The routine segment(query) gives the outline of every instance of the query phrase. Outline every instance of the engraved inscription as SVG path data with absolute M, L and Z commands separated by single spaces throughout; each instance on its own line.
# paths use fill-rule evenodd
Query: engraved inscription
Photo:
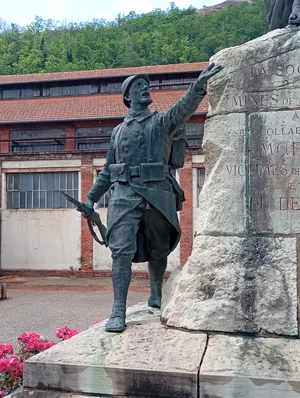
M 274 232 L 286 234 L 300 232 L 300 115 L 300 111 L 285 111 L 252 113 L 249 117 L 248 152 L 247 168 L 242 165 L 231 165 L 225 169 L 228 175 L 239 177 L 245 174 L 248 182 L 248 187 L 250 218 L 251 229 L 257 233 L 269 233 Z
M 300 210 L 300 197 L 280 197 L 279 200 L 280 206 L 280 210 Z
M 292 97 L 286 96 L 279 92 L 274 93 L 252 93 L 250 94 L 242 93 L 232 97 L 230 105 L 234 108 L 240 108 L 240 109 L 249 107 L 253 108 L 266 107 L 272 107 L 296 106 L 300 105 L 300 97 Z
M 275 77 L 277 76 L 281 77 L 300 76 L 300 64 L 290 64 L 286 65 L 275 65 L 272 67 L 257 65 L 251 67 L 250 70 L 250 77 L 253 78 L 273 76 Z
M 251 78 L 255 78 L 263 76 L 299 76 L 300 74 L 300 64 L 290 64 L 286 65 L 276 65 L 272 68 L 271 69 L 265 66 L 257 65 L 250 68 L 250 76 Z
M 269 208 L 268 207 L 268 199 L 263 197 L 250 197 L 250 203 L 249 207 L 251 211 L 256 211 Z
M 292 63 L 282 64 L 270 63 L 266 65 L 256 65 L 251 67 L 249 71 L 249 76 L 251 80 L 255 82 L 264 83 L 264 89 L 271 87 L 269 83 L 276 89 L 281 88 L 294 88 L 299 87 L 300 79 L 299 81 L 300 73 L 300 67 L 299 63 Z

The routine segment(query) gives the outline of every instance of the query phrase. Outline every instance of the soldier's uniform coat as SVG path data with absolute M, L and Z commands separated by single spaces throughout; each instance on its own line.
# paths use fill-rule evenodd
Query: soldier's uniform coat
M 97 177 L 95 183 L 88 194 L 89 198 L 96 202 L 113 185 L 113 192 L 108 207 L 107 239 L 109 247 L 113 248 L 114 244 L 110 239 L 111 233 L 115 227 L 125 216 L 143 203 L 149 208 L 155 208 L 163 215 L 174 228 L 170 241 L 169 252 L 175 249 L 179 241 L 181 232 L 177 214 L 179 187 L 173 176 L 167 171 L 161 181 L 155 181 L 143 182 L 139 176 L 132 176 L 124 183 L 124 176 L 127 172 L 125 164 L 132 167 L 147 163 L 161 163 L 166 166 L 168 165 L 173 138 L 178 127 L 184 123 L 195 111 L 206 92 L 196 92 L 191 85 L 185 95 L 165 113 L 152 112 L 148 109 L 134 117 L 130 111 L 124 122 L 117 126 L 113 131 L 105 165 Z M 149 257 L 142 243 L 144 239 L 138 239 L 137 252 L 133 261 L 147 261 Z M 132 238 L 124 235 L 123 240 Z M 138 234 L 143 235 L 143 231 L 139 229 Z

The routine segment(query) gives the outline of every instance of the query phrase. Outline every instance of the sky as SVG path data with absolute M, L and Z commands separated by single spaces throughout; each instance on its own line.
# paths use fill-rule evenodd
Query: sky
M 22 26 L 28 25 L 33 21 L 35 16 L 39 16 L 45 19 L 53 19 L 57 21 L 80 22 L 90 21 L 95 18 L 99 19 L 103 18 L 109 20 L 114 20 L 119 13 L 126 15 L 131 11 L 135 11 L 137 14 L 146 13 L 157 8 L 164 10 L 170 7 L 170 0 L 1 0 L 0 19 L 15 23 Z M 199 9 L 204 6 L 209 6 L 220 3 L 225 0 L 178 0 L 174 3 L 180 8 L 187 8 L 191 5 Z

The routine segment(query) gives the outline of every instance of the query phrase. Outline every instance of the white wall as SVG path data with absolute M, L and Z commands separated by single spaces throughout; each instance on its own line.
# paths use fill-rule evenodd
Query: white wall
M 59 168 L 68 167 L 66 168 L 72 167 L 72 168 L 76 167 L 80 167 L 81 163 L 81 159 L 69 159 L 67 160 L 41 160 L 19 161 L 3 161 L 2 164 L 2 169 L 27 169 L 29 173 L 30 171 L 31 173 L 31 169 L 40 168 Z
M 71 266 L 75 269 L 80 268 L 81 244 L 80 246 L 81 226 L 80 213 L 72 209 L 61 209 L 57 210 L 3 210 L 2 215 L 2 234 L 1 257 L 1 265 L 3 270 L 69 270 Z
M 70 266 L 75 270 L 79 269 L 81 265 L 81 214 L 74 209 L 36 210 L 10 210 L 6 209 L 6 175 L 4 171 L 2 174 L 2 201 L 1 246 L 1 268 L 4 270 L 70 270 Z M 37 169 L 45 168 L 49 169 L 60 168 L 62 172 L 64 168 L 80 169 L 81 159 L 70 159 L 66 160 L 43 160 L 21 161 L 8 161 L 2 162 L 3 171 L 23 169 L 29 172 L 33 172 Z M 81 179 L 79 174 L 79 193 L 81 190 Z
M 197 168 L 194 167 L 192 170 L 192 181 L 193 201 L 193 234 L 197 233 L 196 232 L 196 224 L 198 216 L 199 210 L 198 203 L 199 199 L 197 196 Z M 192 158 L 192 163 L 204 163 L 205 159 L 204 160 L 204 155 L 193 155 Z

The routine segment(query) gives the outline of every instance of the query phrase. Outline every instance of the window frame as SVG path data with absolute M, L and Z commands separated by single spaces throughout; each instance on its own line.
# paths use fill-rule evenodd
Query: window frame
M 73 209 L 76 207 L 62 197 L 60 191 L 63 190 L 71 196 L 78 200 L 79 200 L 81 187 L 80 186 L 80 172 L 77 170 L 61 170 L 57 171 L 51 170 L 27 171 L 17 172 L 13 171 L 4 173 L 5 178 L 3 180 L 3 192 L 6 194 L 2 198 L 6 210 L 60 210 Z M 50 183 L 47 187 L 47 175 L 52 175 L 52 183 L 53 189 L 49 189 Z M 27 178 L 27 189 L 22 189 L 22 176 Z M 19 205 L 14 204 L 14 194 L 18 196 L 15 202 Z M 65 185 L 62 181 L 63 175 L 65 175 Z M 15 183 L 16 175 L 19 182 Z M 34 201 L 38 201 L 37 205 L 34 203 Z M 51 201 L 50 205 L 46 202 Z M 13 184 L 10 188 L 9 184 Z M 23 200 L 24 205 L 21 204 Z M 59 204 L 57 205 L 57 200 Z
M 196 170 L 196 186 L 197 204 L 196 208 L 197 206 L 199 209 L 199 197 L 204 185 L 205 181 L 205 168 L 203 167 L 197 167 Z M 201 181 L 201 177 L 202 179 L 202 185 L 200 185 Z M 201 175 L 201 170 L 203 173 L 202 177 Z

